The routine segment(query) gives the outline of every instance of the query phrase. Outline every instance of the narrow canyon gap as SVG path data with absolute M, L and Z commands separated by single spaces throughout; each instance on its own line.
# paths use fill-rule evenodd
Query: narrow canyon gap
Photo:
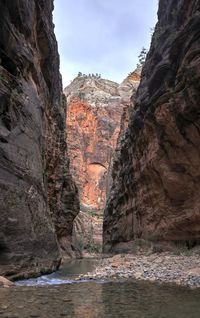
M 67 120 L 66 122 L 68 151 L 70 159 L 70 166 L 72 174 L 79 190 L 80 202 L 80 212 L 75 219 L 73 234 L 73 242 L 81 251 L 100 252 L 102 245 L 102 235 L 103 213 L 104 208 L 111 181 L 110 171 L 112 166 L 113 157 L 118 139 L 122 134 L 128 121 L 130 110 L 130 96 L 136 91 L 140 79 L 139 70 L 129 74 L 124 81 L 120 84 L 101 78 L 99 74 L 95 74 L 85 75 L 80 73 L 64 90 L 67 102 Z

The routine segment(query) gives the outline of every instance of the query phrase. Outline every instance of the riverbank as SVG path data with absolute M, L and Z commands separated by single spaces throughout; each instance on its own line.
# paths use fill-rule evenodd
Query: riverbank
M 116 280 L 122 278 L 126 279 L 129 278 L 133 278 L 139 280 L 143 280 L 164 283 L 174 283 L 178 285 L 185 286 L 192 288 L 200 288 L 200 256 L 198 255 L 189 256 L 181 255 L 173 255 L 169 253 L 160 253 L 162 254 L 140 255 L 129 255 L 131 254 L 123 255 L 119 254 L 112 257 L 100 260 L 98 265 L 95 270 L 78 276 L 77 280 L 111 280 L 109 279 Z

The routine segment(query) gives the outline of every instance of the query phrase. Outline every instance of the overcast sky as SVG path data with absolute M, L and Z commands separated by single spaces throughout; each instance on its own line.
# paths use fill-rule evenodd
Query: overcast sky
M 157 12 L 158 0 L 54 0 L 55 7 L 54 12 L 55 31 L 58 42 L 60 57 L 60 69 L 63 79 L 63 85 L 64 87 L 76 76 L 79 71 L 86 74 L 93 73 L 100 73 L 103 78 L 109 79 L 120 83 L 126 76 L 130 72 L 135 68 L 138 58 L 137 58 L 143 46 L 148 49 L 150 40 L 150 28 L 154 27 L 157 20 Z

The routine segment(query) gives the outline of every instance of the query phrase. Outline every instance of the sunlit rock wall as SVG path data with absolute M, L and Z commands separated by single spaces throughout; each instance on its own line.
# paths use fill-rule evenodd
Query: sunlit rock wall
M 98 246 L 102 238 L 102 234 L 100 230 L 102 223 L 103 210 L 105 206 L 106 195 L 111 181 L 110 176 L 110 168 L 112 164 L 113 156 L 119 134 L 125 128 L 129 115 L 130 98 L 132 94 L 136 89 L 139 83 L 140 77 L 137 73 L 133 72 L 120 84 L 94 76 L 78 76 L 73 81 L 64 91 L 67 99 L 67 140 L 69 152 L 71 170 L 79 190 L 81 207 L 81 211 L 91 215 L 87 219 L 86 215 L 80 214 L 75 221 L 75 232 L 78 236 L 80 241 L 81 235 L 86 237 L 85 244 L 87 247 L 90 235 L 88 225 L 96 238 L 94 239 Z

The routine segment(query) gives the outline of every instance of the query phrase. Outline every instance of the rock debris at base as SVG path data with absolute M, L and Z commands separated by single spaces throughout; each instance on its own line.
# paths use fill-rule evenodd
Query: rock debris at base
M 140 280 L 146 280 L 154 282 L 169 283 L 174 283 L 178 285 L 187 286 L 191 288 L 196 288 L 200 287 L 200 258 L 198 255 L 190 256 L 181 256 L 166 254 L 153 254 L 149 256 L 143 255 L 138 256 L 127 254 L 129 255 L 116 255 L 110 258 L 102 259 L 96 269 L 93 271 L 83 275 L 79 275 L 78 280 L 89 279 L 93 280 L 106 279 L 132 278 Z
M 2 276 L 0 276 L 0 287 L 4 287 L 8 288 L 14 285 L 11 281 Z

